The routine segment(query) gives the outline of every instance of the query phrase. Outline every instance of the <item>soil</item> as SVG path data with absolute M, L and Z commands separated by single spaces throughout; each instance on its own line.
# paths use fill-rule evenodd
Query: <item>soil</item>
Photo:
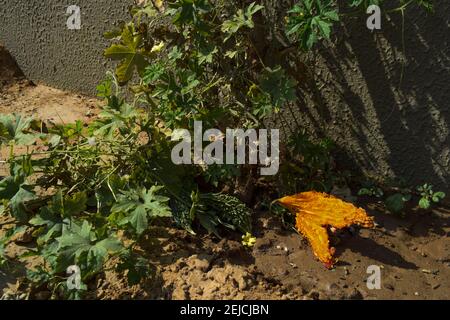
M 146 284 L 129 288 L 123 275 L 107 272 L 104 280 L 100 282 L 92 298 L 113 299 L 448 299 L 450 287 L 450 243 L 448 239 L 450 210 L 438 209 L 428 212 L 409 212 L 406 219 L 379 211 L 377 204 L 367 202 L 364 206 L 375 218 L 378 226 L 372 230 L 355 230 L 342 233 L 334 239 L 339 241 L 336 247 L 339 261 L 333 270 L 327 270 L 314 256 L 307 242 L 296 232 L 284 229 L 278 219 L 265 213 L 257 214 L 255 227 L 256 245 L 251 249 L 244 248 L 238 239 L 215 239 L 208 236 L 197 238 L 177 229 L 156 226 L 149 232 L 149 246 L 143 249 L 157 270 L 157 277 Z M 367 268 L 373 264 L 381 267 L 381 290 L 369 290 L 367 286 Z
M 0 45 L 0 114 L 8 114 L 15 113 L 41 120 L 47 123 L 48 125 L 74 123 L 76 120 L 89 121 L 98 114 L 100 102 L 96 99 L 78 94 L 60 90 L 41 84 L 35 84 L 26 79 L 14 60 L 4 47 Z M 0 161 L 4 161 L 9 154 L 8 148 L 1 148 L 0 153 Z M 0 162 L 0 176 L 4 176 L 8 172 L 3 162 Z M 20 147 L 15 152 L 20 153 Z
M 0 113 L 18 113 L 51 123 L 72 123 L 78 120 L 88 120 L 95 115 L 98 108 L 99 101 L 93 98 L 74 93 L 64 91 L 46 86 L 42 84 L 34 84 L 25 78 L 13 59 L 5 49 L 0 44 Z
M 278 219 L 265 212 L 256 212 L 254 219 L 254 234 L 257 238 L 256 244 L 251 249 L 243 247 L 238 234 L 231 233 L 222 239 L 207 235 L 193 236 L 169 224 L 151 227 L 140 249 L 154 270 L 153 278 L 134 286 L 128 285 L 126 275 L 113 271 L 107 271 L 90 284 L 88 298 L 95 299 L 448 299 L 450 291 L 450 257 L 449 224 L 450 210 L 448 206 L 426 211 L 409 207 L 404 218 L 386 212 L 382 204 L 371 198 L 352 198 L 355 204 L 362 207 L 375 217 L 376 225 L 374 229 L 350 229 L 333 235 L 333 241 L 339 261 L 333 270 L 327 270 L 314 256 L 307 242 L 293 230 L 285 229 Z M 35 116 L 51 122 L 72 122 L 78 119 L 91 119 L 96 113 L 98 103 L 95 99 L 28 82 L 17 69 L 14 62 L 0 47 L 0 113 L 14 112 Z M 51 292 L 43 291 L 28 293 L 22 290 L 22 279 L 25 269 L 33 267 L 36 261 L 31 259 L 27 265 L 8 268 L 0 272 L 0 289 L 5 299 L 48 299 Z M 19 235 L 6 251 L 11 258 L 24 252 L 31 239 L 29 232 Z M 367 285 L 368 267 L 374 265 L 379 266 L 381 271 L 381 289 L 370 290 Z M 11 226 L 6 218 L 0 216 L 0 236 Z M 109 261 L 114 267 L 115 261 Z

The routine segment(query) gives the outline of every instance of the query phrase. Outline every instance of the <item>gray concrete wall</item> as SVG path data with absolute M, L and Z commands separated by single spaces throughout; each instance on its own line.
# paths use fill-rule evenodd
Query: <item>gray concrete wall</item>
M 431 182 L 441 189 L 450 190 L 450 54 L 449 33 L 450 1 L 435 1 L 436 11 L 432 16 L 419 8 L 406 11 L 404 36 L 402 40 L 402 19 L 400 14 L 391 15 L 389 20 L 383 20 L 381 32 L 372 33 L 365 28 L 365 19 L 346 19 L 340 28 L 336 30 L 332 44 L 323 46 L 312 60 L 317 91 L 314 97 L 306 95 L 307 103 L 299 106 L 296 121 L 289 121 L 292 126 L 308 127 L 313 134 L 330 137 L 338 143 L 340 161 L 352 170 L 358 168 L 366 174 L 383 178 L 403 179 L 410 184 Z M 293 118 L 288 112 L 285 117 Z
M 110 0 L 0 0 L 0 41 L 10 52 L 16 60 L 24 73 L 29 79 L 38 82 L 43 82 L 56 87 L 90 94 L 94 94 L 96 84 L 105 77 L 106 64 L 102 54 L 108 43 L 103 37 L 103 33 L 111 29 L 118 21 L 127 19 L 127 8 L 134 1 L 130 0 Z M 69 17 L 65 12 L 70 5 L 78 5 L 81 9 L 81 30 L 68 30 L 66 23 Z
M 402 178 L 412 184 L 431 182 L 443 189 L 450 190 L 450 148 L 449 133 L 450 111 L 449 104 L 450 60 L 448 28 L 450 13 L 450 3 L 446 0 L 436 0 L 436 14 L 428 15 L 422 10 L 408 10 L 405 20 L 404 45 L 403 49 L 401 16 L 397 15 L 383 21 L 383 31 L 372 33 L 365 28 L 365 18 L 346 20 L 333 36 L 333 43 L 322 46 L 311 60 L 317 92 L 313 97 L 305 92 L 305 102 L 295 106 L 295 115 L 286 112 L 283 127 L 295 130 L 299 127 L 307 127 L 314 136 L 329 136 L 337 142 L 340 157 L 349 169 L 384 178 Z M 35 81 L 41 81 L 60 88 L 93 94 L 96 85 L 103 77 L 107 66 L 102 53 L 108 42 L 102 39 L 103 32 L 110 29 L 114 23 L 127 17 L 125 12 L 130 1 L 96 0 L 0 0 L 0 40 L 14 56 L 27 77 Z M 82 30 L 68 30 L 66 26 L 66 7 L 72 4 L 78 4 L 82 10 Z M 263 0 L 267 4 L 276 6 L 280 2 L 273 0 Z M 401 85 L 402 62 L 405 62 Z M 273 21 L 282 21 L 283 17 L 275 17 Z

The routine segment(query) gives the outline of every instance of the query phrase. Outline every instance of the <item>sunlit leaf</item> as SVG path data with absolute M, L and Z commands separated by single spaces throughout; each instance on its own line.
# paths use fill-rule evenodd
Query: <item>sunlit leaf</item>
M 134 32 L 134 25 L 128 25 L 123 28 L 120 44 L 113 44 L 112 46 L 105 50 L 105 56 L 114 60 L 121 60 L 116 70 L 116 74 L 120 83 L 126 83 L 131 79 L 135 70 L 141 73 L 149 63 L 146 60 L 147 53 L 143 47 L 143 39 L 141 34 Z
M 120 195 L 118 197 L 118 201 L 112 208 L 112 214 L 119 214 L 117 213 L 128 214 L 120 222 L 121 225 L 129 224 L 135 231 L 139 235 L 143 233 L 148 227 L 148 218 L 165 217 L 171 217 L 172 215 L 171 211 L 168 205 L 169 198 L 155 194 L 162 188 L 160 187 L 152 186 L 149 190 L 142 188 L 137 190 L 125 191 Z
M 38 136 L 27 132 L 30 128 L 33 118 L 26 118 L 16 114 L 9 114 L 7 115 L 0 115 L 0 140 L 6 143 L 12 141 L 16 144 L 23 145 L 29 145 L 33 144 Z

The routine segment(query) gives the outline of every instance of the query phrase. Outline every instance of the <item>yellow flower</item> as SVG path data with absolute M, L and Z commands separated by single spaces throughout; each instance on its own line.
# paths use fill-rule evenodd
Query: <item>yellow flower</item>
M 163 6 L 163 1 L 161 0 L 155 0 L 154 2 L 156 7 L 159 9 L 161 9 Z
M 256 237 L 253 237 L 252 234 L 247 232 L 246 234 L 242 236 L 242 244 L 245 246 L 249 247 L 253 247 L 256 242 Z
M 165 44 L 162 40 L 159 44 L 153 46 L 151 50 L 152 53 L 156 53 L 161 51 L 164 48 Z

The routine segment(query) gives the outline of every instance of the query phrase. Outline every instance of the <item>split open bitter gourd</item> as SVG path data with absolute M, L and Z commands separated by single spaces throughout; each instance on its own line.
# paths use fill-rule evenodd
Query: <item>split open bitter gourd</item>
M 291 196 L 287 196 L 278 200 L 278 203 L 296 215 L 296 227 L 299 232 L 308 239 L 314 253 L 319 260 L 324 263 L 327 268 L 331 268 L 335 264 L 334 253 L 335 249 L 329 247 L 329 237 L 327 227 L 333 227 L 336 229 L 341 229 L 356 224 L 364 227 L 371 228 L 374 226 L 373 218 L 368 216 L 364 209 L 355 207 L 353 204 L 345 202 L 331 195 L 314 191 L 310 191 Z

